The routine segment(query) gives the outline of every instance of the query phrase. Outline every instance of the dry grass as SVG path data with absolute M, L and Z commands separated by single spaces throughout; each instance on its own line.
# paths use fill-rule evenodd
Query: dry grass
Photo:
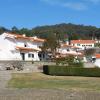
M 80 77 L 74 76 L 76 77 L 72 76 L 52 76 L 46 75 L 42 73 L 29 73 L 23 74 L 19 73 L 21 74 L 17 73 L 19 74 L 12 74 L 12 78 L 9 83 L 9 87 L 20 88 L 35 88 L 44 89 L 42 88 L 51 89 L 71 89 L 80 90 L 78 89 L 85 90 L 83 89 L 88 90 L 100 90 L 100 78 L 92 77 Z

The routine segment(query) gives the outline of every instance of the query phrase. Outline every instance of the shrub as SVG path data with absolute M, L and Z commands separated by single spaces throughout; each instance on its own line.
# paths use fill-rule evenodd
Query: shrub
M 83 67 L 83 64 L 79 58 L 75 58 L 75 57 L 71 55 L 71 56 L 64 57 L 58 58 L 56 58 L 56 65 L 61 65 L 73 67 Z
M 73 67 L 59 66 L 49 66 L 45 65 L 44 67 L 43 65 L 43 71 L 45 74 L 52 75 L 56 75 L 61 76 L 59 75 L 64 76 L 89 76 L 94 77 L 92 76 L 96 77 L 99 77 L 100 75 L 100 69 L 98 68 L 85 68 L 77 67 Z

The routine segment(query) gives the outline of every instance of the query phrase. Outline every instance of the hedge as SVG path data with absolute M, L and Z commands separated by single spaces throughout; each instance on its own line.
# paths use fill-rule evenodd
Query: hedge
M 95 77 L 99 77 L 100 75 L 100 69 L 98 68 L 85 68 L 77 67 L 73 67 L 59 66 L 52 66 L 44 65 L 43 68 L 43 72 L 46 74 L 51 75 L 64 76 L 84 76 Z

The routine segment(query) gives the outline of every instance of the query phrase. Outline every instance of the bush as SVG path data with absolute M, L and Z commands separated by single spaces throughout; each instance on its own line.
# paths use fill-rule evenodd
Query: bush
M 83 64 L 79 58 L 75 58 L 75 57 L 71 55 L 71 56 L 62 57 L 54 59 L 56 60 L 56 65 L 60 65 L 74 67 L 83 67 Z
M 65 76 L 86 76 L 95 77 L 99 77 L 100 75 L 100 69 L 98 68 L 85 68 L 77 67 L 73 67 L 59 66 L 50 66 L 46 65 L 44 66 L 43 67 L 43 71 L 45 74 L 52 75 Z

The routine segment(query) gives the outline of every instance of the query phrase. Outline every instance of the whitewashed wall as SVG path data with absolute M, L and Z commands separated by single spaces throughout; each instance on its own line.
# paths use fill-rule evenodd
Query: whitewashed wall
M 93 48 L 94 46 L 94 44 L 89 43 L 91 44 L 80 44 L 80 47 L 78 44 L 78 43 L 74 44 L 70 44 L 73 46 L 79 47 L 79 48 L 84 49 L 85 47 L 88 48 Z M 83 46 L 84 45 L 86 46 Z M 89 46 L 90 45 L 92 46 Z
M 16 46 L 23 47 L 24 47 L 26 43 L 27 47 L 38 49 L 40 45 L 41 47 L 42 45 L 42 43 L 38 42 L 33 42 L 26 40 L 17 40 L 13 38 L 7 37 L 6 36 L 5 32 L 4 34 L 0 35 L 0 60 L 22 60 L 22 56 L 20 55 L 20 51 L 18 50 L 16 50 Z M 29 60 L 38 61 L 40 60 L 38 56 L 38 52 L 36 51 L 37 52 L 34 51 L 32 52 L 24 52 L 25 54 L 25 60 Z M 33 53 L 34 54 L 34 58 L 29 58 L 28 55 L 29 53 Z
M 66 48 L 63 47 L 58 50 L 58 51 L 63 54 L 70 53 L 76 54 L 77 52 L 74 50 L 70 48 L 66 47 Z M 69 49 L 69 51 L 66 50 Z
M 94 64 L 99 67 L 100 67 L 100 57 L 98 60 L 97 58 Z
M 38 56 L 38 52 L 29 52 L 31 53 L 26 53 L 25 56 L 25 60 L 28 61 L 40 61 L 39 57 Z M 28 57 L 28 54 L 34 54 L 34 58 L 30 57 Z

